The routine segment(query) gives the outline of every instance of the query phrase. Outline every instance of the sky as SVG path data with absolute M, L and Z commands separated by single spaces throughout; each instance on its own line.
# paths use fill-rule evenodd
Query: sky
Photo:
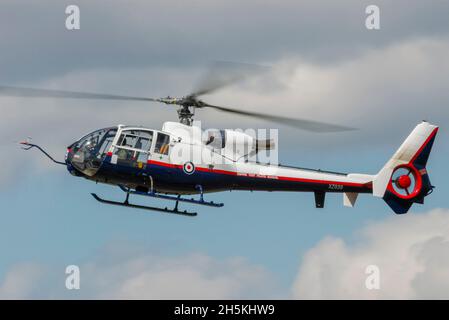
M 191 219 L 98 204 L 88 193 L 94 192 L 111 199 L 124 197 L 116 188 L 73 177 L 62 167 L 54 165 L 35 151 L 22 151 L 16 143 L 27 137 L 47 148 L 57 159 L 63 159 L 66 147 L 87 132 L 120 123 L 160 128 L 165 120 L 176 121 L 175 110 L 153 104 L 0 97 L 1 168 L 0 173 L 0 298 L 81 299 L 201 298 L 382 299 L 449 298 L 449 216 L 447 159 L 449 155 L 445 125 L 449 122 L 449 32 L 449 3 L 441 1 L 265 1 L 205 0 L 169 1 L 71 1 L 43 0 L 38 2 L 3 0 L 0 5 L 0 85 L 8 85 L 155 97 L 186 94 L 192 91 L 212 61 L 231 61 L 269 66 L 268 75 L 233 85 L 203 98 L 209 103 L 286 116 L 333 122 L 359 128 L 355 131 L 335 134 L 315 134 L 242 117 L 237 118 L 205 109 L 197 112 L 204 128 L 279 128 L 279 159 L 281 163 L 339 171 L 376 174 L 418 122 L 424 119 L 441 126 L 427 168 L 436 191 L 421 205 L 414 205 L 407 215 L 396 216 L 381 199 L 361 194 L 354 208 L 343 207 L 341 195 L 327 195 L 325 209 L 315 209 L 312 193 L 227 192 L 207 195 L 210 200 L 226 203 L 220 209 L 198 208 L 198 217 Z M 81 13 L 80 30 L 69 31 L 65 27 L 65 7 L 78 4 Z M 367 30 L 365 8 L 372 3 L 380 7 L 380 30 Z M 81 277 L 80 290 L 66 290 L 67 265 L 78 265 Z M 380 272 L 380 289 L 368 290 L 365 285 L 368 265 L 378 265 Z

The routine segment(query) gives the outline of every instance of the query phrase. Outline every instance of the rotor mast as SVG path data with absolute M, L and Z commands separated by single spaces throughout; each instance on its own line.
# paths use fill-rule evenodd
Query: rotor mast
M 181 106 L 177 111 L 180 124 L 181 123 L 188 126 L 192 126 L 193 120 L 194 112 L 191 111 L 189 106 Z M 194 110 L 194 107 L 192 107 L 193 109 Z
M 202 101 L 197 99 L 195 95 L 186 96 L 179 98 L 175 98 L 168 96 L 165 98 L 158 99 L 159 102 L 166 104 L 175 105 L 180 106 L 177 111 L 180 124 L 181 123 L 188 126 L 191 126 L 193 122 L 193 117 L 195 113 L 195 108 L 199 107 L 200 109 L 204 104 Z

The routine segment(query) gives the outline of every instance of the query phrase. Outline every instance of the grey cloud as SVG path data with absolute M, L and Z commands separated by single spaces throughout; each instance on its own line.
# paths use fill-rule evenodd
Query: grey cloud
M 280 60 L 274 67 L 274 77 L 285 86 L 274 90 L 266 90 L 263 84 L 256 83 L 252 86 L 230 88 L 206 98 L 213 103 L 220 103 L 231 106 L 243 106 L 251 110 L 280 113 L 285 116 L 298 117 L 333 122 L 359 127 L 359 132 L 326 136 L 303 133 L 299 134 L 289 131 L 300 144 L 312 145 L 318 141 L 326 140 L 329 146 L 336 144 L 356 145 L 365 144 L 374 145 L 392 143 L 397 147 L 416 124 L 425 119 L 442 126 L 449 121 L 449 114 L 446 107 L 449 103 L 449 81 L 446 76 L 449 72 L 449 64 L 446 57 L 449 53 L 449 43 L 448 38 L 437 38 L 416 39 L 397 43 L 380 49 L 368 51 L 350 60 L 331 65 L 323 65 L 307 62 L 299 58 Z M 255 121 L 241 118 L 236 121 L 240 123 L 245 122 L 247 127 L 257 125 Z
M 229 60 L 253 62 L 271 62 L 286 57 L 299 55 L 310 61 L 328 64 L 353 57 L 365 50 L 384 46 L 416 37 L 448 35 L 449 25 L 446 14 L 449 10 L 449 4 L 441 1 L 377 1 L 381 8 L 382 30 L 373 32 L 367 31 L 364 26 L 365 7 L 372 2 L 355 0 L 335 1 L 264 1 L 188 1 L 103 1 L 63 1 L 47 0 L 36 2 L 8 0 L 2 1 L 0 13 L 0 81 L 4 83 L 33 81 L 61 75 L 78 70 L 103 69 L 143 68 L 153 66 L 183 66 L 202 65 L 211 60 Z M 66 30 L 64 9 L 69 4 L 78 4 L 81 10 L 81 30 L 72 32 Z

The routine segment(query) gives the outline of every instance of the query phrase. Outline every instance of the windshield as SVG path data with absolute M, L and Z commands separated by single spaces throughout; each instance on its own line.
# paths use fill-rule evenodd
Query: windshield
M 108 151 L 117 132 L 117 128 L 107 128 L 98 130 L 87 135 L 71 146 L 70 150 L 69 159 L 71 161 L 75 168 L 87 175 L 92 176 L 97 172 L 102 162 Z

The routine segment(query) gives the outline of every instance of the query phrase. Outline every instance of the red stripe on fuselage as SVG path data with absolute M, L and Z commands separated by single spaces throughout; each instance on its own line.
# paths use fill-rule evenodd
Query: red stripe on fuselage
M 302 178 L 281 176 L 276 176 L 270 175 L 270 176 L 254 174 L 240 173 L 232 171 L 217 169 L 213 169 L 202 167 L 196 167 L 195 171 L 196 170 L 202 172 L 207 172 L 221 174 L 246 177 L 250 178 L 269 179 L 274 179 L 288 181 L 292 181 L 309 183 L 322 184 L 332 184 L 345 186 L 356 187 L 365 187 L 370 188 L 370 183 L 365 184 L 361 183 L 345 182 L 321 180 Z M 182 169 L 183 166 L 159 161 L 148 160 L 147 164 L 163 166 L 165 167 Z
M 233 175 L 237 175 L 237 172 L 230 171 L 218 169 L 213 169 L 201 167 L 196 167 L 196 170 L 199 171 L 204 172 L 208 172 L 220 174 Z
M 311 183 L 322 184 L 332 184 L 346 186 L 361 187 L 365 187 L 363 186 L 369 187 L 369 184 L 358 183 L 348 182 L 341 182 L 324 180 L 320 180 L 303 178 L 289 177 L 285 177 L 279 176 L 278 178 L 279 180 L 294 181 Z
M 182 168 L 182 165 L 171 164 L 169 163 L 158 161 L 152 160 L 148 160 L 147 163 L 149 164 L 162 166 L 166 167 L 175 168 Z

